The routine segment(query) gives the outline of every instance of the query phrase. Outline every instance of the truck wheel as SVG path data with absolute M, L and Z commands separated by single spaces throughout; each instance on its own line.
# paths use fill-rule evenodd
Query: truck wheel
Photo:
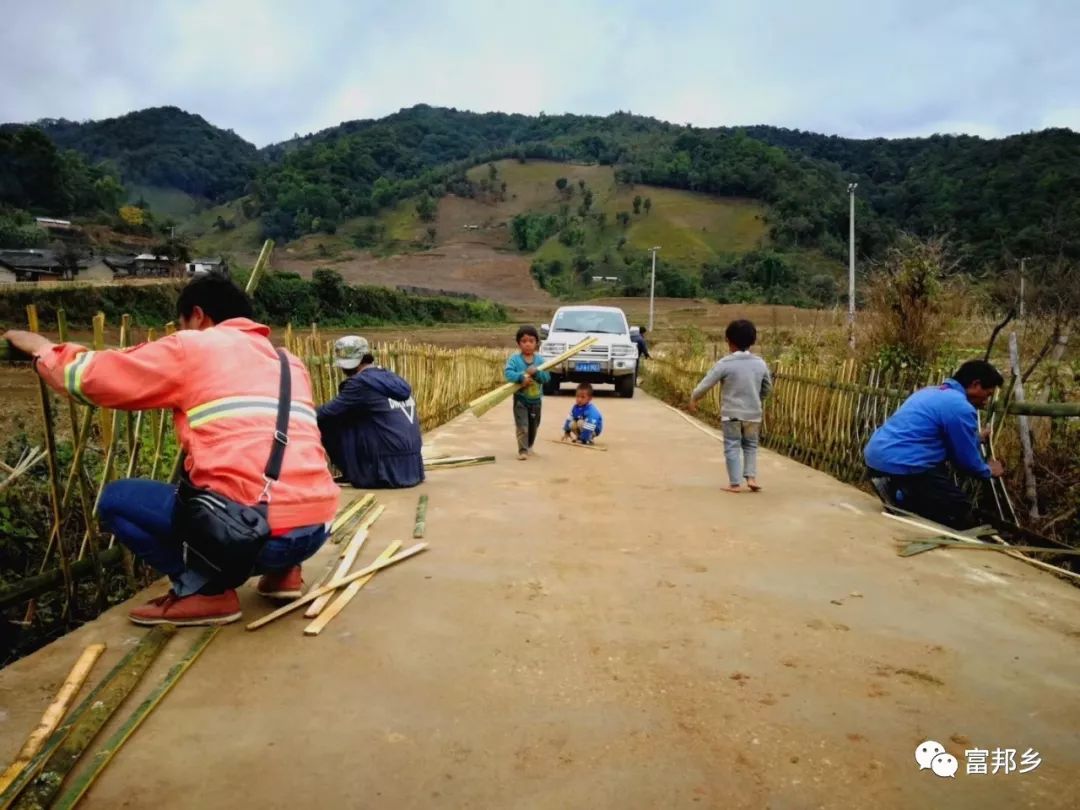
M 543 389 L 545 395 L 553 396 L 559 393 L 561 382 L 561 378 L 553 374 L 550 377 L 549 382 L 544 384 Z
M 633 398 L 635 391 L 635 374 L 630 374 L 619 377 L 615 381 L 615 388 L 618 395 L 622 398 Z

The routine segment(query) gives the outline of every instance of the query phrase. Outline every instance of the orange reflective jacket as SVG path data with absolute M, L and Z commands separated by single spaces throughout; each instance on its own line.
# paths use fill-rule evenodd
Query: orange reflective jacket
M 263 473 L 273 442 L 280 380 L 280 361 L 269 339 L 269 328 L 245 318 L 232 318 L 203 331 L 184 331 L 125 350 L 92 351 L 75 344 L 61 344 L 38 354 L 37 370 L 51 387 L 84 403 L 120 410 L 172 409 L 176 432 L 186 456 L 185 469 L 194 486 L 211 489 L 242 504 L 256 504 L 264 487 Z M 274 534 L 331 521 L 338 507 L 339 491 L 330 473 L 317 426 L 309 375 L 301 360 L 290 355 L 292 395 L 288 440 L 280 478 L 272 487 L 268 518 Z

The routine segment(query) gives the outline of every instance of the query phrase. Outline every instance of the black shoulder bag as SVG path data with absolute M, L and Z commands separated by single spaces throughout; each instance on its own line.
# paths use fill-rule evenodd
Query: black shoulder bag
M 258 554 L 271 535 L 268 519 L 271 486 L 278 480 L 288 440 L 288 426 L 291 404 L 291 378 L 288 360 L 284 352 L 278 349 L 281 371 L 277 420 L 271 452 L 264 471 L 265 484 L 258 503 L 253 506 L 243 505 L 211 490 L 195 487 L 186 476 L 181 477 L 173 519 L 174 532 L 181 541 L 185 564 L 210 578 L 217 585 L 227 588 L 237 587 L 251 576 Z

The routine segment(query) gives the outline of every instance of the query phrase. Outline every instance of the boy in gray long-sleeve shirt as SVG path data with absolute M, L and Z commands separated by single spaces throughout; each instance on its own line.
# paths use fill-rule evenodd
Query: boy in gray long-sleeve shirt
M 724 491 L 735 493 L 743 491 L 741 485 L 744 477 L 751 491 L 761 491 L 756 479 L 757 450 L 762 414 L 762 401 L 768 394 L 773 383 L 765 361 L 748 351 L 756 341 L 756 327 L 748 320 L 736 320 L 728 325 L 725 334 L 731 353 L 723 358 L 710 370 L 692 392 L 689 410 L 696 411 L 696 404 L 716 383 L 722 383 L 721 413 L 725 458 L 730 484 Z

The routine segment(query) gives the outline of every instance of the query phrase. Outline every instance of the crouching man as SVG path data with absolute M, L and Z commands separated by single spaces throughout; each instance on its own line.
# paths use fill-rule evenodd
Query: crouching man
M 338 396 L 317 410 L 318 423 L 326 451 L 335 466 L 342 471 L 345 481 L 357 488 L 408 488 L 422 483 L 425 477 L 419 416 L 409 383 L 393 372 L 376 366 L 367 340 L 359 336 L 345 336 L 335 343 L 335 365 L 342 369 L 347 378 L 340 384 Z
M 274 349 L 268 327 L 255 322 L 251 301 L 228 279 L 206 276 L 185 286 L 178 301 L 180 332 L 126 350 L 92 351 L 72 343 L 56 344 L 34 333 L 14 331 L 4 335 L 11 343 L 33 356 L 35 369 L 50 387 L 85 404 L 120 410 L 171 409 L 177 437 L 185 455 L 182 487 L 141 478 L 115 481 L 104 488 L 99 509 L 100 522 L 139 558 L 171 579 L 171 592 L 130 613 L 136 624 L 209 625 L 231 623 L 242 616 L 235 588 L 254 572 L 263 574 L 257 589 L 267 597 L 289 599 L 302 595 L 301 563 L 321 548 L 338 505 L 339 491 L 332 480 L 320 442 L 308 373 L 300 359 Z M 196 539 L 191 528 L 227 507 L 249 524 L 239 526 L 244 542 L 217 523 L 217 540 Z M 278 410 L 287 379 L 287 408 Z
M 978 526 L 970 500 L 954 481 L 952 472 L 983 479 L 1002 476 L 1004 469 L 999 460 L 985 461 L 980 453 L 977 414 L 1003 382 L 1001 374 L 988 361 L 972 360 L 965 363 L 940 386 L 923 389 L 911 395 L 900 407 L 872 436 L 864 451 L 864 457 L 876 489 L 883 499 L 907 510 L 949 527 L 962 530 Z

